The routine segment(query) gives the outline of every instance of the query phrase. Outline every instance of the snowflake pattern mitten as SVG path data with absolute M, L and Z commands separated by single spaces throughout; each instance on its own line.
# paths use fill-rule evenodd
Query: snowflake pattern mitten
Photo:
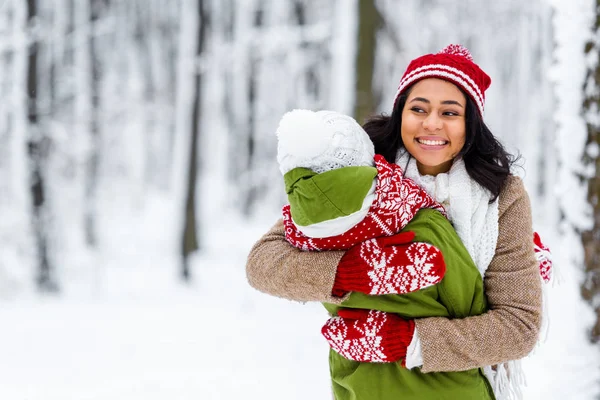
M 355 291 L 371 295 L 396 294 L 403 294 L 412 292 L 440 283 L 446 271 L 445 262 L 439 249 L 427 243 L 419 242 L 413 242 L 414 232 L 403 232 L 393 236 L 376 238 L 365 241 L 349 249 L 339 262 L 332 293 L 336 296 L 343 296 L 345 293 Z
M 356 309 L 341 309 L 336 317 L 330 318 L 322 328 L 322 333 L 328 342 L 331 348 L 342 356 L 348 359 L 361 362 L 396 362 L 406 357 L 407 349 L 413 337 L 415 326 L 413 320 L 405 320 L 394 314 L 381 311 Z

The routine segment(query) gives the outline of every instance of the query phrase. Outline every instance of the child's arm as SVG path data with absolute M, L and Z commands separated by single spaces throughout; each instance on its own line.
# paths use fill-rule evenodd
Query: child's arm
M 251 251 L 247 263 L 247 275 L 250 284 L 257 289 L 271 295 L 299 301 L 318 301 L 337 304 L 346 298 L 346 294 L 354 291 L 373 295 L 410 293 L 439 283 L 446 271 L 444 260 L 440 252 L 437 248 L 426 243 L 412 242 L 414 235 L 411 231 L 388 237 L 373 239 L 360 243 L 344 253 L 340 251 L 302 251 L 288 243 L 284 235 L 284 227 L 279 221 L 271 230 L 257 242 Z

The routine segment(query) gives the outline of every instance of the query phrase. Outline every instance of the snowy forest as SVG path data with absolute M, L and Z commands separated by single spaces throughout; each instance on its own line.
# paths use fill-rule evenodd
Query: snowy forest
M 524 179 L 532 204 L 534 226 L 553 251 L 557 275 L 547 300 L 551 316 L 545 340 L 526 361 L 526 399 L 600 398 L 600 181 L 600 0 L 459 0 L 0 0 L 0 319 L 6 323 L 0 347 L 0 399 L 228 399 L 242 397 L 270 399 L 330 398 L 326 345 L 319 331 L 328 314 L 317 304 L 298 304 L 263 295 L 247 285 L 244 266 L 249 247 L 275 222 L 286 199 L 276 160 L 278 121 L 285 112 L 295 108 L 336 110 L 362 121 L 374 113 L 389 112 L 401 76 L 410 60 L 456 42 L 468 47 L 477 62 L 493 79 L 486 96 L 485 121 L 511 152 L 522 156 L 514 173 Z

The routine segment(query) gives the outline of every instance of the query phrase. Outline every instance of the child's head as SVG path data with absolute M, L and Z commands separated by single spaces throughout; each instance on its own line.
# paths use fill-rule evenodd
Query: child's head
M 370 138 L 361 126 L 351 117 L 332 111 L 314 111 L 297 109 L 287 113 L 282 118 L 277 129 L 278 143 L 278 152 L 277 159 L 283 175 L 295 168 L 301 167 L 309 169 L 316 173 L 320 173 L 343 167 L 354 166 L 373 166 L 374 148 Z

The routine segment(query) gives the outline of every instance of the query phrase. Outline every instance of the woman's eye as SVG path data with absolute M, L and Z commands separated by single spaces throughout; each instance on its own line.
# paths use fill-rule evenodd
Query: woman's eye
M 419 113 L 423 113 L 424 111 L 423 109 L 416 107 L 412 107 L 411 110 L 412 111 Z
M 452 111 L 446 111 L 448 112 L 444 112 L 443 114 L 449 116 L 456 116 L 460 115 L 456 112 Z

